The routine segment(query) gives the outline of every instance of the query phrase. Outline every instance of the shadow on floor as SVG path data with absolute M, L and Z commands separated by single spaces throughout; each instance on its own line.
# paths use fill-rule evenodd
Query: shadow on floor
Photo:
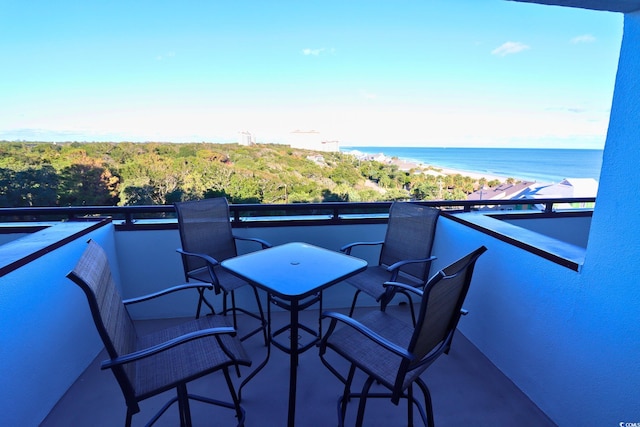
M 431 391 L 436 426 L 507 426 L 532 427 L 555 426 L 553 422 L 543 413 L 470 342 L 459 331 L 454 339 L 450 354 L 442 357 L 422 375 Z M 116 426 L 124 424 L 126 408 L 120 389 L 112 373 L 100 370 L 99 365 L 107 356 L 104 350 L 67 392 L 43 422 L 42 427 L 65 426 Z M 342 391 L 342 384 L 321 364 L 316 347 L 301 355 L 299 363 L 296 414 L 296 427 L 325 427 L 337 425 L 337 400 Z M 286 425 L 289 370 L 289 356 L 273 347 L 269 364 L 242 390 L 242 405 L 246 412 L 246 427 L 281 427 Z M 372 427 L 406 426 L 406 402 L 396 406 L 385 400 L 373 399 L 367 405 L 364 425 Z M 191 409 L 195 426 L 233 426 L 237 423 L 231 411 L 193 401 Z M 229 400 L 223 376 L 215 373 L 189 384 L 189 392 L 205 396 Z M 134 416 L 133 426 L 142 426 L 174 393 L 168 392 L 141 403 L 141 412 Z M 262 361 L 267 351 L 259 335 L 245 341 L 245 346 L 253 360 L 253 366 L 242 371 L 243 376 L 237 383 Z M 171 407 L 155 425 L 175 427 L 179 421 L 176 407 Z M 145 330 L 160 328 L 183 319 L 165 319 L 137 322 Z M 302 320 L 311 325 L 318 321 L 318 312 L 311 310 L 301 314 Z M 353 425 L 358 401 L 352 401 L 347 414 L 346 425 Z M 408 316 L 407 306 L 396 306 L 388 308 L 400 316 Z M 274 312 L 274 321 L 283 322 L 287 314 Z M 353 383 L 359 388 L 365 378 L 361 376 Z M 416 413 L 416 426 L 422 423 Z M 343 363 L 345 374 L 348 366 Z M 417 398 L 423 398 L 417 390 Z

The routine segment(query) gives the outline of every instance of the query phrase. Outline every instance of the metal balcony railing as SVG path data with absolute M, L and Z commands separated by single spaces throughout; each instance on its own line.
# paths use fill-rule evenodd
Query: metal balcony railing
M 236 204 L 229 206 L 234 226 L 251 227 L 252 225 L 263 227 L 271 223 L 278 226 L 311 224 L 318 225 L 327 225 L 386 222 L 388 210 L 391 202 L 329 202 L 325 203 L 281 204 Z M 172 205 L 136 205 L 132 206 L 90 206 L 42 207 L 0 208 L 0 223 L 92 219 L 98 217 L 110 217 L 119 222 L 119 227 L 134 228 L 146 222 L 171 219 L 175 219 L 175 211 Z M 594 205 L 596 198 L 583 198 L 522 199 L 471 201 L 466 200 L 450 201 L 426 201 L 414 202 L 429 206 L 437 207 L 448 213 L 467 212 L 485 210 L 498 212 L 513 211 L 550 214 L 558 212 L 558 206 L 581 206 Z

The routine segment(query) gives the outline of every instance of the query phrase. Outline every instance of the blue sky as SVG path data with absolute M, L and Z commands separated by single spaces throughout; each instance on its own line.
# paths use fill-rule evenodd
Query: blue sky
M 603 148 L 607 127 L 622 32 L 623 15 L 497 0 L 318 1 L 137 1 L 44 1 L 0 0 L 0 100 L 0 139 L 54 141 L 183 141 L 234 142 L 242 130 L 252 133 L 258 142 L 286 143 L 294 130 L 317 130 L 323 139 L 339 141 L 343 145 L 535 147 Z

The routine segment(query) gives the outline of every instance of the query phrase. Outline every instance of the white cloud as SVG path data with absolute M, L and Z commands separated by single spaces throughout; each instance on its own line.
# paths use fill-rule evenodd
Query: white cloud
M 504 56 L 521 52 L 530 49 L 529 46 L 520 42 L 514 42 L 508 41 L 510 42 L 506 42 L 497 48 L 492 51 L 491 54 L 499 56 Z
M 572 38 L 570 42 L 573 44 L 586 43 L 592 43 L 596 41 L 595 37 L 589 34 L 586 34 L 578 36 Z
M 326 48 L 310 49 L 312 48 L 304 48 L 306 49 L 302 49 L 302 54 L 306 56 L 317 56 L 327 54 L 334 54 L 336 49 L 332 48 L 328 49 Z
M 325 48 L 315 49 L 306 48 L 302 50 L 303 55 L 309 56 L 310 55 L 315 56 L 319 56 L 324 50 L 325 52 Z

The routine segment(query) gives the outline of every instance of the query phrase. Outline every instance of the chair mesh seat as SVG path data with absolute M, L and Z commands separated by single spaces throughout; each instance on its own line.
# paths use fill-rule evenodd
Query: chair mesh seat
M 358 297 L 363 292 L 372 297 L 380 304 L 383 311 L 393 298 L 399 293 L 406 297 L 413 309 L 411 296 L 408 292 L 389 289 L 384 287 L 384 283 L 390 281 L 398 281 L 416 287 L 423 287 L 427 280 L 430 270 L 432 259 L 431 255 L 437 223 L 440 215 L 439 209 L 410 202 L 395 202 L 390 206 L 384 241 L 354 242 L 343 246 L 340 250 L 350 255 L 355 255 L 352 251 L 356 248 L 363 246 L 380 246 L 380 253 L 377 265 L 371 266 L 364 271 L 344 281 L 356 288 L 349 313 L 353 315 Z M 412 308 L 411 313 L 413 319 L 415 315 Z
M 271 246 L 268 242 L 254 238 L 233 236 L 229 205 L 225 196 L 205 199 L 174 203 L 177 216 L 182 247 L 178 249 L 182 259 L 185 278 L 187 282 L 195 281 L 212 284 L 216 294 L 222 294 L 222 309 L 217 311 L 212 303 L 207 300 L 205 287 L 198 288 L 199 298 L 196 310 L 196 318 L 200 317 L 203 305 L 209 308 L 210 312 L 225 315 L 230 313 L 233 317 L 233 325 L 237 330 L 238 326 L 237 312 L 243 313 L 259 322 L 259 326 L 245 334 L 241 341 L 261 332 L 267 345 L 266 322 L 257 289 L 253 288 L 256 312 L 249 308 L 236 305 L 235 291 L 240 287 L 249 286 L 249 283 L 230 273 L 220 266 L 220 263 L 238 255 L 236 244 L 236 240 L 251 241 L 264 249 Z M 228 304 L 229 296 L 231 301 L 230 308 Z
M 390 280 L 390 272 L 383 266 L 370 266 L 364 271 L 348 279 L 348 283 L 356 288 L 378 300 L 385 294 L 386 289 L 381 284 Z M 396 280 L 416 287 L 421 287 L 424 283 L 417 279 L 401 272 Z
M 352 328 L 340 328 L 331 335 L 328 342 L 338 353 L 348 354 L 350 359 L 354 362 L 364 371 L 370 373 L 375 373 L 377 379 L 389 388 L 393 388 L 402 359 L 401 357 L 389 351 L 385 353 L 380 351 L 380 346 Z M 361 323 L 386 339 L 403 348 L 408 348 L 413 334 L 413 326 L 393 316 L 381 311 L 374 311 L 357 320 Z M 417 376 L 426 368 L 409 372 L 405 381 L 406 386 Z
M 223 344 L 236 358 L 235 362 L 227 356 L 213 336 L 202 339 L 197 339 L 165 351 L 157 355 L 143 359 L 135 363 L 135 379 L 131 379 L 137 396 L 144 396 L 152 391 L 154 395 L 158 390 L 174 388 L 177 383 L 189 378 L 201 376 L 203 372 L 217 370 L 223 365 L 232 365 L 236 363 L 246 366 L 250 365 L 250 360 L 239 340 L 227 335 L 218 336 Z M 144 349 L 168 341 L 181 335 L 207 328 L 231 326 L 225 317 L 213 316 L 204 316 L 204 317 L 142 336 L 138 340 L 136 349 Z M 190 363 L 184 363 L 186 359 Z
M 148 425 L 152 425 L 174 402 L 179 406 L 180 426 L 192 426 L 188 400 L 193 399 L 235 411 L 239 426 L 244 425 L 244 413 L 229 374 L 229 367 L 250 366 L 250 360 L 226 318 L 218 316 L 208 316 L 144 335 L 139 335 L 126 306 L 139 303 L 178 291 L 196 286 L 183 285 L 126 301 L 122 300 L 112 276 L 106 252 L 94 241 L 90 240 L 87 247 L 74 268 L 67 276 L 84 291 L 94 323 L 110 359 L 102 363 L 104 368 L 110 368 L 117 379 L 127 404 L 127 414 L 125 426 L 131 427 L 133 415 L 140 412 L 139 402 L 175 387 L 177 395 L 161 408 Z M 189 394 L 186 383 L 218 370 L 222 371 L 232 402 L 227 402 Z
M 319 345 L 321 362 L 344 384 L 344 391 L 338 402 L 339 425 L 344 425 L 347 404 L 353 399 L 359 399 L 356 423 L 357 427 L 363 426 L 366 401 L 370 397 L 388 397 L 396 406 L 402 398 L 407 400 L 407 418 L 409 426 L 413 426 L 413 406 L 417 406 L 423 422 L 430 427 L 434 425 L 433 409 L 430 391 L 420 375 L 443 354 L 448 354 L 462 311 L 462 307 L 470 285 L 476 261 L 487 249 L 482 246 L 437 272 L 421 290 L 410 290 L 421 297 L 419 314 L 410 324 L 381 310 L 373 311 L 361 318 L 352 318 L 339 313 L 325 312 L 322 318 L 330 318 L 330 324 Z M 351 363 L 348 374 L 344 375 L 323 356 L 327 349 L 331 349 Z M 352 393 L 351 388 L 357 369 L 367 374 L 360 393 Z M 424 397 L 424 407 L 414 396 L 414 383 L 421 390 Z M 370 393 L 374 382 L 386 387 L 387 391 Z M 397 283 L 388 285 L 407 290 L 406 286 Z M 343 324 L 337 329 L 338 322 Z

